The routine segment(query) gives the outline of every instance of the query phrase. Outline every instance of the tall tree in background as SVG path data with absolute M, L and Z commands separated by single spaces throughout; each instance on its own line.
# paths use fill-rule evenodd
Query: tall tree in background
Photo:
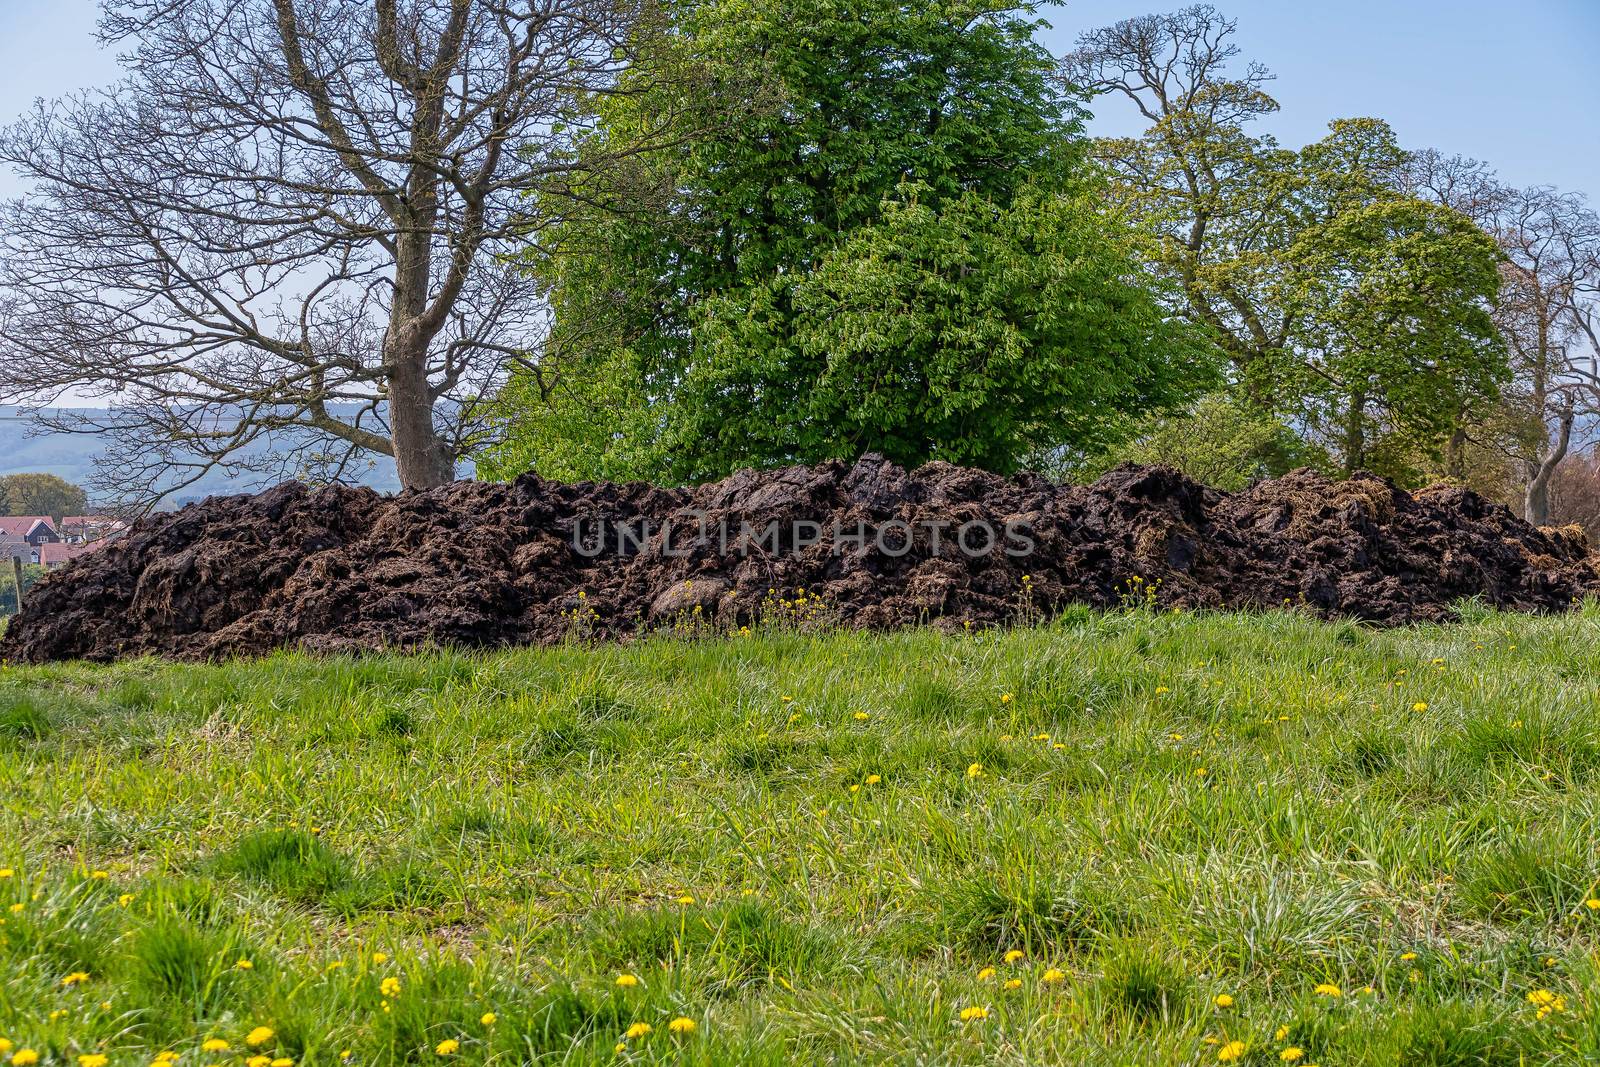
M 101 36 L 125 52 L 126 79 L 113 87 L 38 109 L 0 136 L 0 156 L 29 182 L 29 191 L 5 208 L 0 332 L 5 400 L 47 403 L 71 391 L 110 399 L 107 417 L 58 419 L 56 428 L 110 434 L 103 482 L 142 497 L 182 488 L 215 467 L 340 476 L 363 456 L 392 455 L 406 487 L 434 486 L 453 477 L 456 459 L 485 439 L 479 400 L 539 329 L 539 294 L 523 273 L 503 268 L 515 235 L 549 223 L 561 200 L 520 201 L 523 188 L 605 162 L 592 149 L 579 164 L 570 152 L 575 101 L 613 87 L 641 24 L 641 9 L 625 0 L 107 0 Z
M 1368 463 L 1402 477 L 1412 473 L 1398 458 L 1404 451 L 1443 449 L 1466 398 L 1493 394 L 1505 372 L 1504 355 L 1486 317 L 1495 293 L 1495 246 L 1462 215 L 1405 194 L 1401 187 L 1406 158 L 1386 124 L 1374 119 L 1335 120 L 1328 136 L 1296 152 L 1249 131 L 1248 124 L 1278 107 L 1262 88 L 1271 77 L 1254 63 L 1239 77 L 1230 77 L 1235 23 L 1204 4 L 1174 13 L 1133 19 L 1084 35 L 1064 64 L 1065 78 L 1095 93 L 1118 93 L 1132 101 L 1152 124 L 1143 136 L 1101 141 L 1097 150 L 1114 173 L 1121 200 L 1159 233 L 1150 260 L 1183 294 L 1175 310 L 1215 333 L 1231 360 L 1235 385 L 1258 404 L 1284 413 L 1337 456 L 1346 471 Z
M 554 345 L 502 398 L 514 435 L 484 466 L 505 475 L 531 466 L 554 475 L 704 479 L 746 464 L 811 461 L 877 449 L 910 464 L 937 456 L 1007 469 L 1032 445 L 1097 441 L 1121 409 L 1176 404 L 1204 372 L 1204 348 L 1151 299 L 1121 219 L 1091 197 L 1075 100 L 1054 78 L 1054 60 L 1033 41 L 1033 6 L 996 0 L 917 6 L 886 0 L 706 0 L 680 5 L 664 63 L 696 68 L 707 91 L 689 104 L 741 117 L 718 132 L 645 157 L 633 185 L 662 191 L 657 202 L 632 215 L 607 210 L 544 232 L 529 259 L 530 271 L 550 287 L 556 311 Z M 616 155 L 685 104 L 675 78 L 657 78 L 653 89 L 599 100 L 597 131 L 585 150 Z
M 58 522 L 67 514 L 80 515 L 87 513 L 88 502 L 85 490 L 57 476 L 46 473 L 22 473 L 0 477 L 0 514 L 13 515 L 45 515 Z
M 1460 477 L 1465 473 L 1465 447 L 1470 442 L 1509 462 L 1521 511 L 1527 520 L 1541 525 L 1549 522 L 1551 481 L 1577 442 L 1576 436 L 1600 414 L 1600 218 L 1580 196 L 1542 187 L 1519 189 L 1504 185 L 1480 162 L 1430 151 L 1416 154 L 1408 163 L 1407 180 L 1415 191 L 1471 217 L 1494 238 L 1501 252 L 1499 296 L 1494 322 L 1509 351 L 1513 377 L 1500 402 L 1465 411 L 1448 474 Z

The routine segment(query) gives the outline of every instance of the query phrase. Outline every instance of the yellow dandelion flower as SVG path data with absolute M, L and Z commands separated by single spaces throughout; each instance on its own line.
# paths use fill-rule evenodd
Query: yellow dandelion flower
M 989 1011 L 987 1007 L 981 1006 L 970 1006 L 962 1009 L 959 1013 L 959 1017 L 962 1022 L 969 1022 L 985 1020 L 989 1017 Z
M 487 1012 L 480 1016 L 480 1023 L 485 1026 L 493 1026 L 498 1020 L 497 1014 L 491 1011 Z
M 634 1040 L 645 1037 L 653 1032 L 653 1027 L 650 1023 L 644 1022 L 636 1022 L 628 1027 L 625 1033 L 625 1037 L 630 1040 Z
M 859 711 L 854 713 L 853 717 L 857 722 L 867 721 L 871 718 L 870 713 Z
M 78 1056 L 77 1061 L 79 1067 L 105 1067 L 109 1063 L 109 1059 L 106 1055 L 95 1053 L 91 1053 Z
M 372 962 L 376 964 L 381 964 L 387 962 L 389 958 L 388 954 L 381 952 L 374 952 L 372 955 Z
M 134 899 L 133 894 L 125 893 L 118 896 L 118 905 L 122 907 L 127 907 L 132 901 Z
M 996 968 L 992 966 L 985 966 L 978 971 L 976 977 L 980 980 L 986 980 L 993 977 L 996 972 Z
M 978 762 L 974 762 L 967 767 L 966 776 L 970 779 L 975 779 L 981 777 L 984 773 L 984 766 Z
M 1428 703 L 1421 701 L 1413 702 L 1412 709 L 1415 712 L 1425 712 L 1428 708 Z
M 1313 992 L 1317 995 L 1336 998 L 1342 996 L 1342 990 L 1336 985 L 1329 983 L 1320 983 L 1314 987 Z
M 1600 898 L 1590 898 L 1584 901 L 1585 907 L 1592 911 L 1600 910 Z
M 639 985 L 639 979 L 633 974 L 626 973 L 617 975 L 614 984 L 619 987 L 630 988 Z
M 1418 958 L 1418 953 L 1409 951 L 1402 954 L 1399 958 L 1403 961 L 1411 961 Z
M 275 1035 L 275 1031 L 268 1027 L 262 1026 L 252 1029 L 246 1036 L 245 1041 L 248 1046 L 254 1048 L 267 1044 Z
M 684 905 L 691 905 L 696 902 L 694 897 L 688 894 L 684 894 L 675 899 L 677 904 Z
M 1064 972 L 1055 968 L 1050 968 L 1045 971 L 1041 977 L 1041 981 L 1047 984 L 1059 984 L 1065 981 L 1066 977 Z
M 262 1054 L 258 1054 L 247 1059 L 246 1062 L 247 1067 L 270 1067 L 272 1057 Z
M 879 784 L 882 780 L 880 775 L 876 774 L 871 774 L 866 777 L 865 781 L 868 786 Z
M 90 878 L 93 880 L 107 880 L 109 876 L 108 872 L 101 870 L 95 870 L 90 873 Z
M 253 961 L 241 958 L 235 965 L 236 968 L 240 970 L 252 970 L 254 966 Z
M 1286 1039 L 1289 1033 L 1289 1026 L 1281 1026 L 1274 1032 L 1274 1040 L 1278 1041 L 1282 1041 Z
M 394 998 L 399 996 L 402 990 L 401 984 L 398 978 L 393 976 L 389 976 L 382 979 L 380 983 L 380 993 L 387 998 Z
M 16 1051 L 10 1061 L 12 1067 L 32 1067 L 38 1063 L 40 1058 L 38 1052 L 31 1048 L 21 1048 Z
M 450 1056 L 459 1051 L 460 1045 L 459 1040 L 448 1038 L 439 1042 L 435 1048 L 435 1053 L 440 1056 Z
M 1025 958 L 1025 951 L 1018 949 L 1013 949 L 1006 952 L 1003 958 L 1005 963 L 1010 964 L 1014 964 Z
M 1290 1046 L 1279 1052 L 1279 1059 L 1284 1062 L 1296 1062 L 1303 1058 L 1305 1052 L 1301 1048 L 1294 1046 Z
M 1155 690 L 1155 695 L 1162 695 L 1170 692 L 1169 687 L 1163 686 L 1157 686 Z
M 1021 978 L 1010 978 L 1003 983 L 1006 990 L 1015 990 L 1021 988 L 1022 984 Z
M 4 1038 L 0 1038 L 0 1055 L 3 1055 L 12 1051 L 13 1047 L 13 1043 L 8 1039 Z
M 1220 993 L 1214 999 L 1214 1003 L 1216 1007 L 1224 1009 L 1232 1007 L 1234 1003 L 1234 999 L 1230 994 L 1224 993 Z
M 1004 706 L 1012 703 L 1014 699 L 1014 695 L 1008 692 L 1001 695 L 1000 701 Z
M 669 1031 L 674 1034 L 687 1034 L 692 1033 L 696 1030 L 697 1026 L 696 1022 L 692 1019 L 680 1016 L 670 1021 L 668 1025 Z
M 15 876 L 14 868 L 0 868 L 0 879 L 9 879 Z
M 73 972 L 65 976 L 61 981 L 62 987 L 71 987 L 80 984 L 89 980 L 89 974 L 85 972 Z
M 1239 1060 L 1245 1055 L 1246 1047 L 1243 1041 L 1234 1040 L 1224 1044 L 1219 1048 L 1217 1058 L 1221 1062 L 1231 1062 Z
M 288 1057 L 280 1057 L 270 1061 L 270 1067 L 293 1067 L 294 1061 Z
M 218 1038 L 209 1038 L 202 1043 L 200 1047 L 204 1052 L 213 1053 L 227 1051 L 230 1047 L 229 1043 L 225 1040 Z

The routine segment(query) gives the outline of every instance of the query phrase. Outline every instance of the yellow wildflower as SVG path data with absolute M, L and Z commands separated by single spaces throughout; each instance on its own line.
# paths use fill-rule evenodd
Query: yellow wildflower
M 459 1049 L 460 1045 L 458 1040 L 448 1038 L 440 1041 L 435 1048 L 436 1054 L 440 1056 L 447 1056 L 454 1055 Z
M 680 1016 L 670 1021 L 668 1027 L 670 1032 L 676 1034 L 686 1034 L 693 1033 L 696 1029 L 697 1024 L 694 1020 L 689 1018 Z
M 1224 993 L 1220 993 L 1214 999 L 1214 1003 L 1216 1007 L 1224 1009 L 1232 1007 L 1234 1003 L 1234 999 L 1230 994 Z
M 1342 996 L 1342 990 L 1336 985 L 1329 983 L 1321 983 L 1315 986 L 1313 992 L 1317 995 L 1337 998 Z
M 492 1012 L 485 1012 L 480 1018 L 480 1023 L 485 1026 L 493 1026 L 498 1020 L 497 1013 Z
M 971 1022 L 984 1020 L 988 1018 L 989 1012 L 987 1007 L 979 1006 L 970 1006 L 960 1010 L 959 1017 L 962 1022 Z
M 1221 1062 L 1232 1062 L 1241 1059 L 1246 1051 L 1246 1045 L 1243 1041 L 1234 1040 L 1224 1044 L 1219 1048 L 1217 1058 Z
M 10 1062 L 13 1067 L 32 1067 L 39 1062 L 39 1053 L 31 1048 L 23 1048 L 16 1051 Z
M 1012 978 L 1004 981 L 1004 988 L 1007 990 L 1015 990 L 1021 988 L 1022 984 L 1022 980 L 1018 978 Z
M 1025 957 L 1025 951 L 1018 949 L 1013 949 L 1008 951 L 1004 955 L 1004 962 L 1008 964 L 1013 964 L 1018 962 Z
M 255 1048 L 267 1044 L 276 1034 L 270 1027 L 261 1026 L 253 1029 L 246 1035 L 245 1041 L 248 1046 Z
M 1045 971 L 1041 977 L 1041 981 L 1047 984 L 1058 984 L 1064 982 L 1066 977 L 1064 972 L 1055 968 L 1050 968 Z
M 76 1060 L 80 1067 L 106 1067 L 109 1061 L 108 1057 L 102 1054 L 94 1053 L 79 1055 Z
M 62 986 L 69 987 L 88 981 L 90 975 L 85 972 L 72 972 L 63 978 L 61 982 Z
M 202 1043 L 201 1048 L 204 1052 L 213 1053 L 227 1051 L 230 1047 L 228 1041 L 218 1038 L 209 1038 Z
M 380 993 L 385 997 L 390 998 L 399 997 L 402 988 L 400 982 L 397 977 L 390 976 L 384 978 L 380 983 Z
M 1303 1058 L 1305 1052 L 1301 1048 L 1294 1046 L 1290 1046 L 1279 1052 L 1279 1059 L 1284 1062 L 1295 1062 Z
M 650 1023 L 644 1022 L 636 1022 L 628 1027 L 624 1036 L 630 1040 L 634 1040 L 648 1036 L 653 1031 L 653 1027 Z
M 993 977 L 997 970 L 992 966 L 986 966 L 978 971 L 976 977 L 980 980 L 986 980 Z
M 970 779 L 975 779 L 981 777 L 984 773 L 984 766 L 978 762 L 974 762 L 967 767 L 966 776 Z
M 639 979 L 634 975 L 625 973 L 617 976 L 614 984 L 619 987 L 626 988 L 636 987 L 639 983 Z

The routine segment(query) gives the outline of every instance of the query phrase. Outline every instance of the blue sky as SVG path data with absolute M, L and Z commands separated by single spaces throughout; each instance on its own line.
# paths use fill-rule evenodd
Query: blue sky
M 1331 117 L 1374 116 L 1388 119 L 1408 148 L 1432 147 L 1488 160 L 1505 180 L 1518 184 L 1550 184 L 1600 197 L 1600 0 L 1369 0 L 1217 0 L 1217 7 L 1238 20 L 1244 57 L 1264 62 L 1278 77 L 1269 88 L 1284 106 L 1265 126 L 1287 144 L 1297 145 L 1319 137 Z M 115 77 L 116 67 L 91 39 L 96 11 L 94 0 L 0 0 L 0 115 L 9 120 L 37 97 L 49 97 Z M 1143 13 L 1180 7 L 1185 0 L 1081 0 L 1044 9 L 1053 26 L 1042 38 L 1059 55 L 1082 30 Z M 1122 133 L 1137 130 L 1126 110 L 1103 104 L 1094 132 Z M 9 175 L 0 175 L 0 192 L 15 189 Z

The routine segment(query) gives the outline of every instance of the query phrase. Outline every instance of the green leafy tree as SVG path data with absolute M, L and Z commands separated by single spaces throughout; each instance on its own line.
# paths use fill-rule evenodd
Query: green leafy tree
M 84 489 L 57 476 L 45 473 L 23 473 L 0 477 L 0 504 L 6 515 L 46 515 L 59 522 L 65 514 L 85 514 L 88 508 L 87 495 Z
M 609 152 L 673 121 L 698 130 L 673 149 L 639 154 L 624 187 L 660 194 L 618 202 L 601 186 L 587 191 L 594 215 L 538 234 L 527 263 L 551 292 L 556 324 L 538 367 L 521 376 L 500 400 L 511 440 L 481 464 L 493 476 L 531 467 L 551 473 L 699 479 L 744 465 L 817 460 L 878 448 L 910 464 L 940 455 L 1007 469 L 1031 446 L 1105 438 L 1116 406 L 1176 404 L 1206 372 L 1203 348 L 1146 293 L 1121 220 L 1095 204 L 1075 98 L 1059 83 L 1051 57 L 1032 40 L 1034 6 L 987 0 L 908 6 L 883 0 L 706 0 L 681 7 L 670 51 L 641 66 L 637 90 L 596 101 L 595 149 Z
M 1341 212 L 1326 223 L 1310 227 L 1286 254 L 1291 269 L 1283 301 L 1301 322 L 1295 369 L 1301 406 L 1309 427 L 1326 438 L 1347 472 L 1373 464 L 1377 439 L 1386 433 L 1426 445 L 1445 442 L 1454 429 L 1456 418 L 1471 397 L 1493 396 L 1510 371 L 1488 307 L 1498 287 L 1494 242 L 1457 211 L 1414 199 L 1395 197 Z
M 1494 395 L 1507 376 L 1505 351 L 1487 327 L 1496 289 L 1494 244 L 1465 217 L 1404 193 L 1408 157 L 1385 122 L 1369 118 L 1334 121 L 1326 137 L 1296 152 L 1249 131 L 1249 124 L 1279 106 L 1263 89 L 1270 76 L 1254 63 L 1237 77 L 1226 70 L 1239 51 L 1231 39 L 1236 25 L 1205 4 L 1171 14 L 1140 17 L 1086 34 L 1066 64 L 1067 76 L 1091 91 L 1126 95 L 1152 123 L 1144 136 L 1101 141 L 1096 149 L 1115 176 L 1115 192 L 1128 211 L 1157 236 L 1146 249 L 1151 265 L 1181 294 L 1173 310 L 1213 331 L 1230 360 L 1234 386 L 1256 404 L 1276 410 L 1335 453 L 1345 471 L 1368 464 L 1405 479 L 1421 475 L 1416 458 L 1439 453 L 1456 436 L 1463 413 Z
M 1281 419 L 1236 396 L 1219 393 L 1205 396 L 1186 411 L 1145 421 L 1126 443 L 1079 461 L 1061 465 L 1051 473 L 1079 480 L 1091 480 L 1123 462 L 1170 466 L 1203 484 L 1234 492 L 1257 481 L 1278 476 L 1298 467 L 1329 468 L 1332 462 L 1326 452 L 1303 439 Z

